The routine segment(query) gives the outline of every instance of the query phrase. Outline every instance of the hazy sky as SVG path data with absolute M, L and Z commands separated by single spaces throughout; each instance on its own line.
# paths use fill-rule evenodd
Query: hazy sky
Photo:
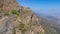
M 20 5 L 21 5 L 25 7 L 30 7 L 33 12 L 42 13 L 49 15 L 53 15 L 56 16 L 54 15 L 59 16 L 60 14 L 60 0 L 16 0 L 19 4 Z

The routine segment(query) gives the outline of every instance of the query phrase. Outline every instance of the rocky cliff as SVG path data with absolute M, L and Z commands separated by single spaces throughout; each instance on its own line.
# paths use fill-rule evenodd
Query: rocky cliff
M 14 0 L 0 0 L 0 34 L 44 34 L 44 30 L 39 23 L 41 23 L 37 20 L 39 20 L 36 15 L 33 14 L 29 8 L 24 8 L 23 6 L 19 6 L 17 2 Z
M 19 6 L 17 2 L 14 0 L 0 0 L 0 34 L 57 34 L 56 31 L 49 26 L 44 23 L 47 21 L 41 18 L 39 19 L 36 15 L 31 12 L 30 8 L 24 8 L 23 6 Z

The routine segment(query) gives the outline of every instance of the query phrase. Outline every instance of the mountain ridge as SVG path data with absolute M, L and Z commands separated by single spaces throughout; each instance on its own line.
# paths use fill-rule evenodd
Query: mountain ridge
M 37 16 L 32 13 L 30 9 L 31 8 L 24 8 L 23 6 L 19 6 L 17 2 L 14 0 L 0 0 L 0 19 L 1 17 L 0 22 L 0 34 L 41 34 L 39 33 L 44 34 L 44 30 L 39 23 Z M 37 30 L 37 28 L 38 28 L 38 29 Z M 41 31 L 41 32 L 40 33 L 40 31 Z
M 27 7 L 26 9 L 25 7 L 18 5 L 18 3 L 14 0 L 0 0 L 0 34 L 58 34 L 58 33 L 55 29 L 50 26 L 51 25 L 46 23 L 50 22 L 45 19 L 40 17 L 40 18 L 36 15 L 33 13 L 32 12 L 30 9 L 30 8 Z

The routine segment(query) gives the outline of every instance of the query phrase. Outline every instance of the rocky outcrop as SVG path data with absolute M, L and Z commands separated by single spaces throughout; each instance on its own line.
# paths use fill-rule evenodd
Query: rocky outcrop
M 0 34 L 44 34 L 44 30 L 40 24 L 38 23 L 40 23 L 38 17 L 32 13 L 30 9 L 28 8 L 24 8 L 23 6 L 19 6 L 17 2 L 14 0 L 0 0 Z

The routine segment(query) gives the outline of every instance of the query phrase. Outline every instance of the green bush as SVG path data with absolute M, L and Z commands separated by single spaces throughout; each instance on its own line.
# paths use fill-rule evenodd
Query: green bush
M 12 14 L 19 15 L 18 11 L 16 10 L 12 10 Z

